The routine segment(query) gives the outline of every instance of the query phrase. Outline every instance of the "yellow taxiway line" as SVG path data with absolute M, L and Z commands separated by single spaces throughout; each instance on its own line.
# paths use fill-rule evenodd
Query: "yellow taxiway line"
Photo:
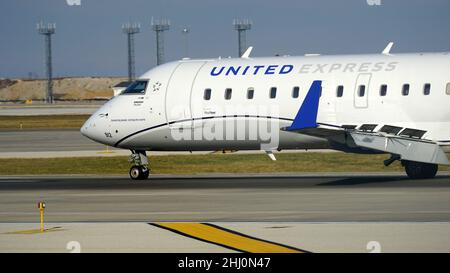
M 307 251 L 273 242 L 253 237 L 209 223 L 194 223 L 172 222 L 161 222 L 157 223 L 150 223 L 151 225 L 165 229 L 187 237 L 193 238 L 202 241 L 218 245 L 223 247 L 241 252 L 256 253 L 305 253 Z

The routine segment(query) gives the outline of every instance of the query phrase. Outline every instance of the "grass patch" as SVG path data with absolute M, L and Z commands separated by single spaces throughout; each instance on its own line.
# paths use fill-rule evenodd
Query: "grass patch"
M 0 130 L 34 129 L 79 129 L 83 124 L 89 117 L 89 115 L 42 115 L 38 116 L 0 116 Z
M 157 174 L 185 174 L 208 173 L 266 173 L 289 172 L 378 172 L 403 171 L 403 167 L 397 162 L 388 167 L 383 166 L 382 161 L 389 155 L 360 155 L 340 153 L 285 153 L 276 155 L 277 161 L 271 161 L 265 154 L 220 154 L 198 155 L 174 155 L 150 157 L 152 173 Z M 127 174 L 130 167 L 126 157 L 83 157 L 79 158 L 26 159 L 0 159 L 0 175 L 75 174 Z M 450 167 L 440 167 L 440 170 L 450 171 Z

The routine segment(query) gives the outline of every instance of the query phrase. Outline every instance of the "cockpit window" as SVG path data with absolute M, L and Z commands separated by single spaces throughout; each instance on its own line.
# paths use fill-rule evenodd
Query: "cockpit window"
M 147 86 L 148 81 L 144 80 L 137 80 L 127 87 L 122 93 L 123 94 L 144 94 Z

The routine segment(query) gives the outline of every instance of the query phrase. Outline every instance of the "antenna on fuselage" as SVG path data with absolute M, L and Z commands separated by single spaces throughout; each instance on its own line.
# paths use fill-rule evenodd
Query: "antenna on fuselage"
M 276 158 L 272 151 L 265 151 L 265 152 L 272 161 L 276 161 Z
M 390 52 L 394 44 L 393 42 L 389 42 L 388 44 L 382 52 L 383 55 L 389 55 L 387 56 L 391 55 Z
M 247 59 L 249 58 L 251 53 L 253 49 L 253 47 L 251 46 L 249 47 L 248 47 L 246 51 L 242 54 L 241 58 Z

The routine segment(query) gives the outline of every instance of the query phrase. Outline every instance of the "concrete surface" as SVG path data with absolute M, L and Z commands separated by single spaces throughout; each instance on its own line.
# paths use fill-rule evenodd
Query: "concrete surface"
M 239 223 L 215 222 L 214 224 L 258 238 L 295 247 L 312 252 L 320 253 L 329 252 L 369 252 L 373 251 L 386 252 L 450 252 L 450 222 L 425 223 L 407 222 L 400 223 L 392 222 L 341 223 L 337 222 L 309 223 L 288 222 L 272 223 L 259 223 L 249 222 Z M 144 223 L 55 223 L 47 224 L 46 228 L 54 228 L 52 232 L 29 234 L 10 234 L 14 232 L 38 228 L 38 224 L 26 223 L 0 223 L 0 252 L 53 252 L 68 253 L 75 250 L 74 245 L 79 252 L 175 252 L 179 253 L 190 252 L 215 252 L 226 253 L 235 251 L 219 246 L 183 236 L 148 224 Z
M 64 103 L 52 105 L 0 105 L 0 116 L 26 116 L 49 115 L 89 115 L 94 113 L 99 107 L 105 103 L 105 101 L 100 102 L 95 102 L 91 104 L 80 105 L 75 103 L 69 104 L 64 104 Z
M 134 182 L 124 177 L 46 176 L 0 177 L 0 252 L 71 252 L 71 245 L 80 246 L 80 252 L 233 252 L 226 248 L 191 238 L 147 224 L 162 221 L 180 221 L 207 222 L 254 237 L 314 252 L 369 252 L 374 250 L 384 252 L 450 252 L 450 173 L 442 173 L 434 180 L 410 180 L 399 174 L 351 174 L 339 174 L 225 175 L 178 176 L 158 175 L 146 181 Z M 47 233 L 29 232 L 39 228 L 39 214 L 35 204 L 43 199 L 47 205 L 45 214 Z
M 345 174 L 333 175 L 318 174 L 313 176 L 275 176 L 204 176 L 176 177 L 164 176 L 154 177 L 146 181 L 132 181 L 126 177 L 83 177 L 79 176 L 47 177 L 3 177 L 0 181 L 0 222 L 32 222 L 37 220 L 36 203 L 41 200 L 47 201 L 46 220 L 56 222 L 79 221 L 205 221 L 268 221 L 272 222 L 301 221 L 337 222 L 348 221 L 404 221 L 409 222 L 450 221 L 450 176 L 446 173 L 430 180 L 409 180 L 403 175 L 349 175 Z
M 64 151 L 100 151 L 105 149 L 105 146 L 92 141 L 87 138 L 82 136 L 79 130 L 67 129 L 69 130 L 48 130 L 44 131 L 38 130 L 8 131 L 4 131 L 0 132 L 0 149 L 1 153 L 35 152 Z

